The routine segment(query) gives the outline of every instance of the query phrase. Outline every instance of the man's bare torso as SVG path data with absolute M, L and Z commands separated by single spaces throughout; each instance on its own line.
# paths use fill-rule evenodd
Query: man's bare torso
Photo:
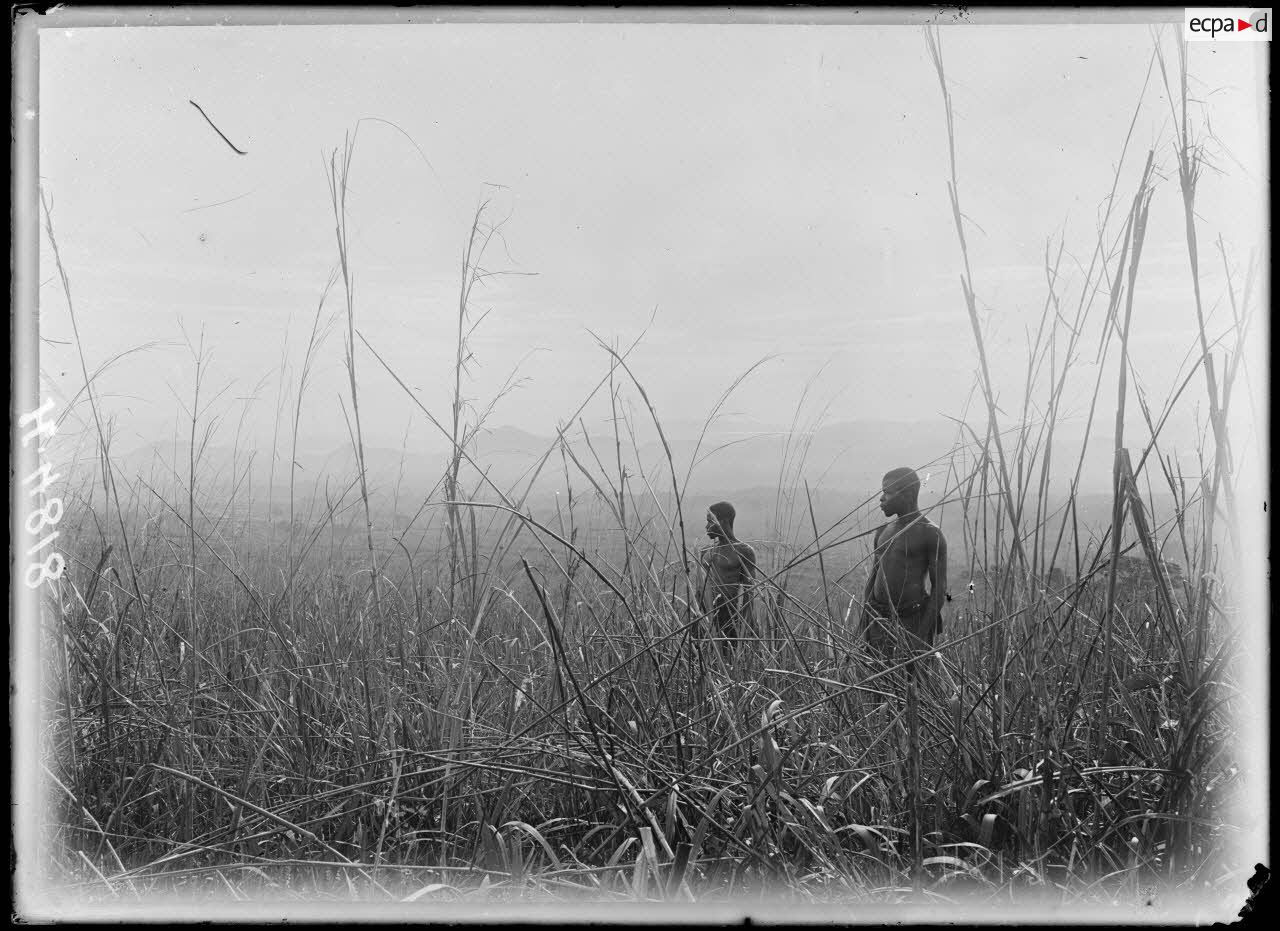
M 940 535 L 938 527 L 920 514 L 909 517 L 900 517 L 878 530 L 875 539 L 875 575 L 871 597 L 879 604 L 905 610 L 925 600 L 930 594 L 926 584 L 929 578 L 929 568 L 937 553 Z
M 733 601 L 737 599 L 745 586 L 751 583 L 751 570 L 755 562 L 755 555 L 751 545 L 739 541 L 716 543 L 703 549 L 701 559 L 706 572 L 702 591 L 705 610 L 710 610 L 713 605 L 722 600 Z

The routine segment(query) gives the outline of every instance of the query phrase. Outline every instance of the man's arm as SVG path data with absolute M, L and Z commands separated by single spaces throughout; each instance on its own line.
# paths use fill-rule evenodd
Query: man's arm
M 884 529 L 883 525 L 876 532 L 873 537 L 870 569 L 864 589 L 863 603 L 871 601 L 879 565 L 879 551 L 880 537 Z
M 748 544 L 739 543 L 739 554 L 742 567 L 741 576 L 742 584 L 739 590 L 741 613 L 748 624 L 754 624 L 753 610 L 752 612 L 754 586 L 758 573 L 754 549 Z
M 708 582 L 710 572 L 710 568 L 708 564 L 708 552 L 705 546 L 698 552 L 698 562 L 701 577 L 698 581 L 696 597 L 700 611 L 704 613 L 708 612 L 708 607 L 706 603 L 705 592 Z
M 936 530 L 936 545 L 930 554 L 930 560 L 928 568 L 928 576 L 930 581 L 929 610 L 928 616 L 931 620 L 936 617 L 940 619 L 940 611 L 945 600 L 947 587 L 947 546 L 945 538 L 940 528 Z

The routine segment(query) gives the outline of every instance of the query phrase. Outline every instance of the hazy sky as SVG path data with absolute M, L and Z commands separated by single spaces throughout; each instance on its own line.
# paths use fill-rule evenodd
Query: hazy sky
M 81 28 L 40 33 L 40 167 L 91 368 L 139 344 L 205 334 L 214 389 L 232 383 L 220 409 L 239 415 L 233 399 L 258 391 L 257 424 L 269 423 L 287 325 L 294 368 L 336 251 L 324 160 L 365 117 L 357 135 L 348 200 L 358 328 L 438 416 L 448 408 L 462 249 L 473 209 L 486 196 L 505 236 L 491 246 L 485 267 L 537 274 L 495 278 L 474 293 L 476 310 L 492 309 L 475 333 L 473 397 L 488 399 L 516 365 L 528 380 L 499 404 L 491 422 L 550 432 L 607 368 L 588 331 L 630 342 L 657 313 L 633 364 L 663 417 L 700 419 L 735 376 L 769 352 L 780 356 L 747 381 L 730 408 L 763 422 L 787 421 L 806 383 L 821 369 L 812 397 L 831 404 L 829 419 L 919 419 L 960 412 L 977 364 L 958 281 L 961 263 L 945 185 L 948 170 L 941 94 L 920 27 L 449 24 L 416 26 Z M 1043 307 L 1045 238 L 1066 235 L 1067 307 L 1074 308 L 1104 198 L 1147 73 L 1154 40 L 1149 26 L 950 27 L 942 35 L 956 114 L 958 169 L 978 295 L 990 329 L 992 364 L 1006 398 L 1012 398 L 1026 362 L 1026 334 Z M 1222 173 L 1205 173 L 1199 199 L 1206 302 L 1221 330 L 1227 318 L 1221 260 L 1211 243 L 1220 233 L 1240 271 L 1254 248 L 1265 261 L 1264 46 L 1191 44 L 1192 125 L 1212 127 L 1209 149 Z M 1134 312 L 1134 357 L 1154 398 L 1166 397 L 1195 334 L 1168 101 L 1154 69 L 1118 193 L 1124 211 L 1150 146 L 1160 172 Z M 171 389 L 188 396 L 193 369 L 186 350 L 166 345 L 119 361 L 105 380 L 127 448 L 163 429 L 179 411 Z M 395 446 L 415 409 L 361 346 L 362 409 L 370 442 Z M 340 330 L 324 346 L 309 396 L 309 436 L 318 447 L 344 439 L 336 395 L 345 390 Z M 68 341 L 70 326 L 46 245 L 42 261 L 42 336 Z M 82 384 L 72 346 L 43 343 L 42 370 L 67 397 Z M 192 99 L 245 155 L 236 155 L 188 101 Z M 1163 46 L 1176 66 L 1174 26 Z M 1199 381 L 1180 408 L 1193 411 Z

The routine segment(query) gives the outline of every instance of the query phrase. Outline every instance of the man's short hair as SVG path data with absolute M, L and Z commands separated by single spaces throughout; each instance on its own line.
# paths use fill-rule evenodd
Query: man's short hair
M 913 469 L 902 467 L 891 470 L 884 475 L 883 484 L 886 489 L 892 489 L 895 493 L 899 491 L 911 491 L 918 494 L 922 483 L 918 475 Z
M 721 501 L 711 505 L 708 510 L 717 518 L 721 525 L 732 527 L 736 515 L 735 510 L 732 504 L 726 501 Z

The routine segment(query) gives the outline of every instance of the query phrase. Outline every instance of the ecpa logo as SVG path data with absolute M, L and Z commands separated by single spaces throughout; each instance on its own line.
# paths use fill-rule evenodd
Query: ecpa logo
M 1269 29 L 1270 9 L 1194 8 L 1189 8 L 1185 10 L 1184 38 L 1190 41 L 1269 41 L 1271 37 Z

